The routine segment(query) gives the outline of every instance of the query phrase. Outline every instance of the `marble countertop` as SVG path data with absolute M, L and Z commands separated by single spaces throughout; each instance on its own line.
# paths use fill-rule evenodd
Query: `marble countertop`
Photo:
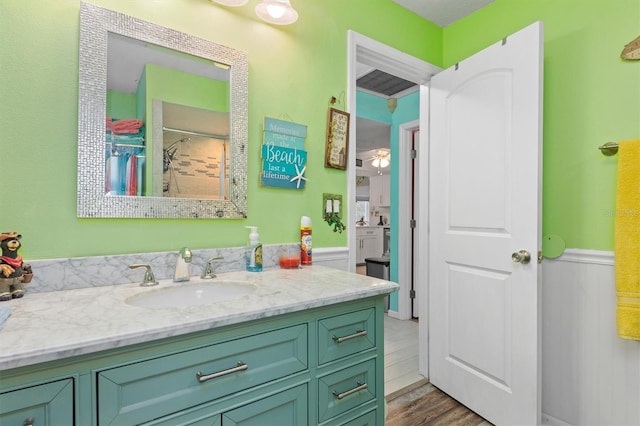
M 126 301 L 143 293 L 168 287 L 188 286 L 191 282 L 179 283 L 164 280 L 156 287 L 141 287 L 136 283 L 29 294 L 23 298 L 1 303 L 12 308 L 12 313 L 0 331 L 0 371 L 125 346 L 288 313 L 394 292 L 399 286 L 392 282 L 322 266 L 310 266 L 299 269 L 272 269 L 257 273 L 243 271 L 220 274 L 209 282 L 215 287 L 216 280 L 236 280 L 253 282 L 258 287 L 255 291 L 235 299 L 209 305 L 165 308 L 148 308 L 129 305 Z

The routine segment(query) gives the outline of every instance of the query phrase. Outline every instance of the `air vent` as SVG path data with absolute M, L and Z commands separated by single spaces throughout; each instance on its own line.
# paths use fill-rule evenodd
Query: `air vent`
M 374 70 L 369 73 L 357 79 L 357 87 L 388 96 L 392 96 L 410 88 L 415 86 L 417 84 L 389 74 L 379 70 Z

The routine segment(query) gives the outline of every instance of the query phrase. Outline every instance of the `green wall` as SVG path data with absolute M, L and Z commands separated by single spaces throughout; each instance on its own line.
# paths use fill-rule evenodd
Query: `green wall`
M 620 50 L 640 32 L 640 2 L 636 0 L 499 0 L 443 30 L 388 0 L 357 0 L 293 1 L 301 17 L 293 26 L 281 27 L 266 25 L 252 12 L 258 0 L 238 9 L 221 7 L 207 0 L 98 0 L 94 3 L 248 52 L 249 62 L 249 161 L 248 219 L 244 220 L 76 219 L 76 199 L 79 0 L 36 1 L 3 0 L 0 21 L 3 41 L 0 45 L 0 198 L 0 230 L 16 230 L 23 234 L 23 256 L 27 259 L 174 250 L 188 244 L 192 249 L 244 245 L 246 238 L 245 224 L 259 225 L 263 243 L 296 242 L 300 215 L 313 217 L 315 247 L 346 246 L 346 235 L 333 233 L 321 219 L 322 192 L 346 194 L 346 172 L 324 168 L 325 120 L 331 96 L 341 97 L 346 90 L 347 32 L 348 28 L 436 65 L 449 66 L 534 21 L 541 20 L 545 23 L 544 159 L 543 216 L 545 233 L 562 235 L 568 247 L 612 250 L 617 157 L 606 158 L 596 149 L 601 143 L 640 137 L 640 63 L 619 60 Z M 307 187 L 302 191 L 262 188 L 259 184 L 261 125 L 264 116 L 287 119 L 308 125 L 309 133 L 306 144 L 309 155 Z
M 137 99 L 135 94 L 124 93 L 112 90 L 107 90 L 107 98 L 106 115 L 110 116 L 114 119 L 131 118 L 137 117 L 136 110 Z
M 612 250 L 615 209 L 615 193 L 617 157 L 604 157 L 597 148 L 604 142 L 640 138 L 640 61 L 623 61 L 618 57 L 624 46 L 640 34 L 640 0 L 497 0 L 492 4 L 443 30 L 444 45 L 443 64 L 447 67 L 537 20 L 544 22 L 544 94 L 543 233 L 560 235 L 570 248 Z
M 310 215 L 314 221 L 314 247 L 346 246 L 346 235 L 334 233 L 321 219 L 322 192 L 346 194 L 346 171 L 323 168 L 326 118 L 330 97 L 343 97 L 347 86 L 347 29 L 353 30 L 437 65 L 442 62 L 442 30 L 389 0 L 354 0 L 292 1 L 301 16 L 292 26 L 278 27 L 265 24 L 253 12 L 259 0 L 252 0 L 243 8 L 226 8 L 206 0 L 94 0 L 94 4 L 122 12 L 247 52 L 249 60 L 249 128 L 248 219 L 242 220 L 76 219 L 79 0 L 3 0 L 0 25 L 3 40 L 0 44 L 0 172 L 1 191 L 0 229 L 20 231 L 23 235 L 21 255 L 28 259 L 177 250 L 186 244 L 192 249 L 244 245 L 247 238 L 246 224 L 259 226 L 263 243 L 295 242 L 298 238 L 300 215 Z M 308 125 L 306 145 L 309 157 L 306 189 L 299 191 L 260 187 L 259 179 L 262 124 L 264 116 L 287 119 Z

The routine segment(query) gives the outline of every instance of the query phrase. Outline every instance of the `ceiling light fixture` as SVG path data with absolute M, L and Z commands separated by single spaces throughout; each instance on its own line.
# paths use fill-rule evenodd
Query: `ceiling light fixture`
M 248 2 L 248 0 L 211 0 L 211 1 L 225 6 L 236 7 L 240 7 L 246 5 Z
M 298 18 L 298 14 L 294 8 L 291 5 L 289 0 L 264 0 L 259 4 L 255 8 L 256 13 L 263 21 L 278 25 L 288 25 L 296 22 Z
M 375 156 L 372 161 L 372 166 L 378 168 L 378 174 L 381 174 L 381 168 L 385 168 L 389 166 L 390 164 L 390 155 L 389 151 L 379 150 Z

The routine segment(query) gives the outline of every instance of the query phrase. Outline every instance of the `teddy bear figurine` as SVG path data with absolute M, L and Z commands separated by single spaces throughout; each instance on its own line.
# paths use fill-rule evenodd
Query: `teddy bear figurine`
M 33 274 L 30 265 L 23 262 L 22 257 L 18 255 L 18 251 L 21 246 L 20 240 L 22 236 L 16 232 L 4 232 L 0 234 L 0 247 L 1 251 L 0 260 L 0 301 L 6 301 L 15 298 L 20 298 L 24 296 L 23 285 L 30 282 Z

